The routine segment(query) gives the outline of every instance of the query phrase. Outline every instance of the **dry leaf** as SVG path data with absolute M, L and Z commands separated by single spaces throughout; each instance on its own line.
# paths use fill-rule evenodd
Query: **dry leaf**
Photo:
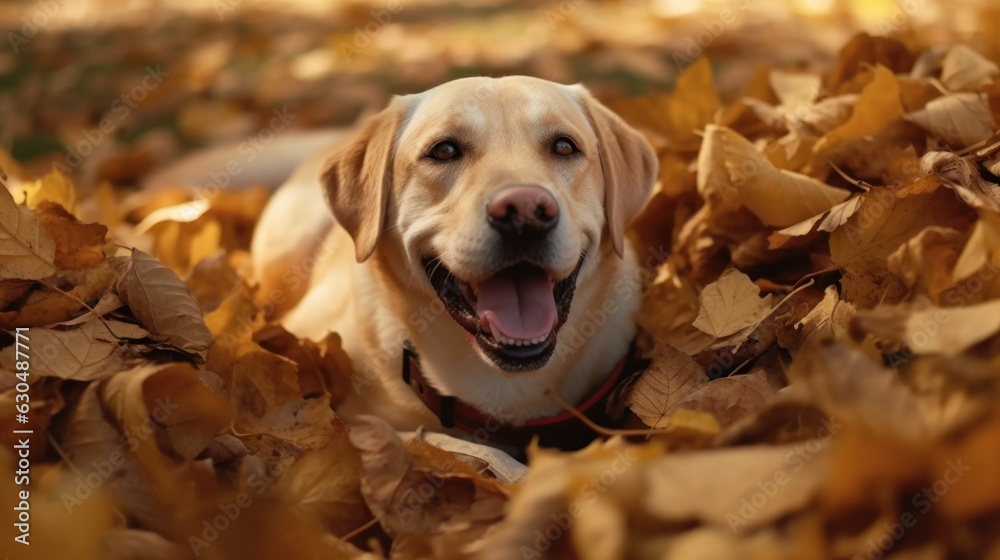
M 670 119 L 674 138 L 679 142 L 691 142 L 697 139 L 693 131 L 699 130 L 712 121 L 720 104 L 715 92 L 712 74 L 712 67 L 707 58 L 699 58 L 678 77 L 674 91 L 668 100 L 666 109 Z
M 987 266 L 996 266 L 1000 261 L 997 254 L 1000 249 L 1000 216 L 990 211 L 980 211 L 978 220 L 973 227 L 966 244 L 956 262 L 952 273 L 954 282 L 966 280 Z
M 897 79 L 891 70 L 883 66 L 878 66 L 874 69 L 872 81 L 864 88 L 851 116 L 848 121 L 824 135 L 813 149 L 819 158 L 824 159 L 828 153 L 846 143 L 863 139 L 883 132 L 892 126 L 904 116 Z
M 706 128 L 706 137 L 701 149 L 710 155 L 699 155 L 699 175 L 728 178 L 727 187 L 738 192 L 742 202 L 767 225 L 786 227 L 828 210 L 835 205 L 847 199 L 850 193 L 833 187 L 804 175 L 774 167 L 749 141 L 730 129 L 713 125 Z M 725 173 L 717 166 L 724 161 Z
M 835 286 L 828 286 L 825 291 L 823 299 L 816 305 L 789 331 L 779 330 L 778 335 L 779 344 L 795 355 L 803 348 L 824 340 L 833 340 L 847 333 L 849 322 L 856 312 L 855 305 L 841 300 Z
M 998 66 L 964 44 L 952 47 L 944 58 L 942 64 L 941 80 L 945 87 L 953 91 L 973 91 L 992 82 L 1000 72 Z
M 41 224 L 52 236 L 56 243 L 54 262 L 55 266 L 61 269 L 79 270 L 96 266 L 104 261 L 103 247 L 108 228 L 100 224 L 83 224 L 61 206 L 47 200 L 38 205 L 37 210 Z
M 645 477 L 649 486 L 644 495 L 644 509 L 657 520 L 680 523 L 694 521 L 728 529 L 734 534 L 748 532 L 805 507 L 815 498 L 826 475 L 829 463 L 825 438 L 817 436 L 815 449 L 805 449 L 798 444 L 770 447 L 743 447 L 694 453 L 670 455 L 649 463 Z M 757 493 L 764 491 L 767 498 L 762 505 L 751 503 Z
M 939 179 L 931 176 L 904 187 L 880 187 L 866 194 L 858 212 L 830 235 L 831 258 L 844 270 L 844 298 L 860 307 L 871 307 L 883 300 L 892 301 L 901 296 L 902 287 L 888 271 L 887 260 L 899 247 L 927 226 L 946 224 L 957 229 L 964 229 L 971 221 L 971 211 L 955 197 L 951 191 L 941 187 Z
M 948 145 L 958 148 L 968 147 L 984 141 L 992 136 L 996 127 L 985 96 L 977 93 L 959 93 L 945 96 L 932 100 L 921 110 L 910 113 L 905 116 L 906 120 L 917 124 L 933 136 L 942 140 Z
M 30 334 L 32 345 L 41 351 L 33 353 L 31 366 L 34 374 L 81 381 L 101 380 L 133 365 L 144 348 L 138 340 L 149 336 L 145 330 L 135 325 L 116 320 L 101 320 L 95 319 L 68 330 L 32 328 Z M 13 371 L 15 361 L 14 346 L 0 351 L 0 365 Z
M 346 535 L 364 524 L 372 518 L 360 492 L 361 461 L 357 451 L 351 446 L 346 425 L 338 422 L 333 440 L 324 448 L 308 452 L 294 463 L 284 475 L 268 490 L 276 496 L 284 498 L 304 522 L 319 521 L 325 530 L 335 535 Z
M 887 264 L 888 270 L 903 280 L 904 284 L 915 293 L 926 295 L 936 300 L 940 294 L 954 285 L 952 270 L 961 250 L 962 233 L 954 229 L 940 226 L 927 226 L 888 257 Z
M 1000 332 L 1000 301 L 994 300 L 986 303 L 957 307 L 939 307 L 931 306 L 914 308 L 904 307 L 888 307 L 858 313 L 854 320 L 860 332 L 869 332 L 882 339 L 902 345 L 917 355 L 934 355 L 957 356 Z
M 25 206 L 40 211 L 45 202 L 57 205 L 73 216 L 79 216 L 79 205 L 75 187 L 67 177 L 57 170 L 53 170 L 42 178 L 34 181 L 21 183 L 16 190 L 19 201 L 22 194 Z
M 129 257 L 109 257 L 108 261 L 117 279 L 117 289 L 120 297 L 129 307 L 154 340 L 166 342 L 202 361 L 212 340 L 212 335 L 206 326 L 199 307 L 184 283 L 170 270 L 146 253 L 133 249 Z
M 700 307 L 699 313 L 694 322 L 695 327 L 717 338 L 728 336 L 754 324 L 771 311 L 771 295 L 760 298 L 760 289 L 743 273 L 734 269 L 729 269 L 717 281 L 706 286 L 699 297 Z
M 31 280 L 47 278 L 56 272 L 55 259 L 56 245 L 54 239 L 41 224 L 37 215 L 26 207 L 15 204 L 14 199 L 6 189 L 0 189 L 0 277 L 7 279 L 20 279 Z

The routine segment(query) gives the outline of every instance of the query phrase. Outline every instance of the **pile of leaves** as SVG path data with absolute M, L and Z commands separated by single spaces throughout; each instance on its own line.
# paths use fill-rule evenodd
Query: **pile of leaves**
M 442 451 L 420 436 L 406 442 L 376 417 L 345 425 L 332 408 L 351 386 L 352 367 L 335 332 L 319 342 L 298 339 L 267 319 L 274 304 L 257 293 L 248 272 L 247 241 L 268 195 L 265 191 L 194 193 L 180 188 L 124 199 L 109 185 L 86 185 L 86 198 L 59 172 L 35 178 L 5 156 L 0 209 L 0 464 L 16 470 L 13 429 L 31 429 L 31 545 L 25 557 L 117 558 L 689 558 L 980 558 L 1000 555 L 1000 282 L 1000 82 L 997 65 L 967 46 L 917 51 L 897 40 L 859 35 L 844 47 L 834 67 L 823 75 L 762 67 L 737 99 L 722 101 L 716 93 L 710 63 L 702 58 L 686 69 L 672 92 L 611 102 L 614 109 L 646 134 L 660 155 L 661 182 L 630 234 L 640 250 L 642 347 L 652 361 L 618 395 L 643 425 L 573 454 L 532 448 L 527 476 L 512 485 L 489 475 L 486 465 Z M 28 423 L 17 420 L 16 327 L 31 327 Z M 0 480 L 2 503 L 14 503 L 15 481 Z

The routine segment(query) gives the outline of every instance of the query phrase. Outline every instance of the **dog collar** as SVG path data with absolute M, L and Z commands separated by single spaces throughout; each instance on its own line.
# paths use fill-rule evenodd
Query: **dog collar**
M 596 439 L 596 433 L 579 418 L 569 411 L 557 415 L 530 420 L 520 427 L 503 423 L 453 396 L 443 395 L 426 380 L 420 367 L 419 356 L 408 340 L 403 344 L 403 359 L 402 378 L 411 388 L 419 399 L 438 417 L 442 425 L 447 428 L 457 428 L 472 436 L 477 443 L 525 448 L 537 435 L 540 446 L 560 448 L 567 451 L 580 449 Z M 608 405 L 616 387 L 633 372 L 640 368 L 634 368 L 633 353 L 631 348 L 627 355 L 618 362 L 608 379 L 576 409 L 593 422 L 601 426 L 615 428 L 623 416 L 610 410 Z

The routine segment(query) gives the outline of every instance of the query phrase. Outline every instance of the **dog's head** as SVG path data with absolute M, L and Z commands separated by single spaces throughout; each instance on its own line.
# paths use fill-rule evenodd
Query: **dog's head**
M 554 353 L 557 332 L 567 318 L 577 283 L 587 281 L 580 270 L 595 271 L 598 259 L 624 254 L 624 228 L 646 202 L 657 174 L 657 159 L 648 142 L 579 86 L 565 86 L 529 77 L 460 79 L 419 94 L 395 98 L 390 106 L 370 121 L 356 139 L 333 156 L 322 176 L 336 219 L 353 237 L 359 262 L 369 258 L 386 236 L 394 236 L 414 272 L 427 277 L 409 288 L 433 291 L 484 359 L 506 372 L 534 371 L 545 365 Z

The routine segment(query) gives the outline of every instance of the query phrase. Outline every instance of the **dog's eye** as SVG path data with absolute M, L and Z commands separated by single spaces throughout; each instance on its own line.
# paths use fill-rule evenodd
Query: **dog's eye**
M 461 153 L 457 146 L 452 141 L 443 141 L 434 145 L 428 155 L 430 158 L 441 161 L 448 161 L 456 158 L 461 155 Z
M 554 153 L 561 156 L 568 156 L 572 155 L 578 151 L 572 141 L 564 137 L 556 140 L 552 148 Z

